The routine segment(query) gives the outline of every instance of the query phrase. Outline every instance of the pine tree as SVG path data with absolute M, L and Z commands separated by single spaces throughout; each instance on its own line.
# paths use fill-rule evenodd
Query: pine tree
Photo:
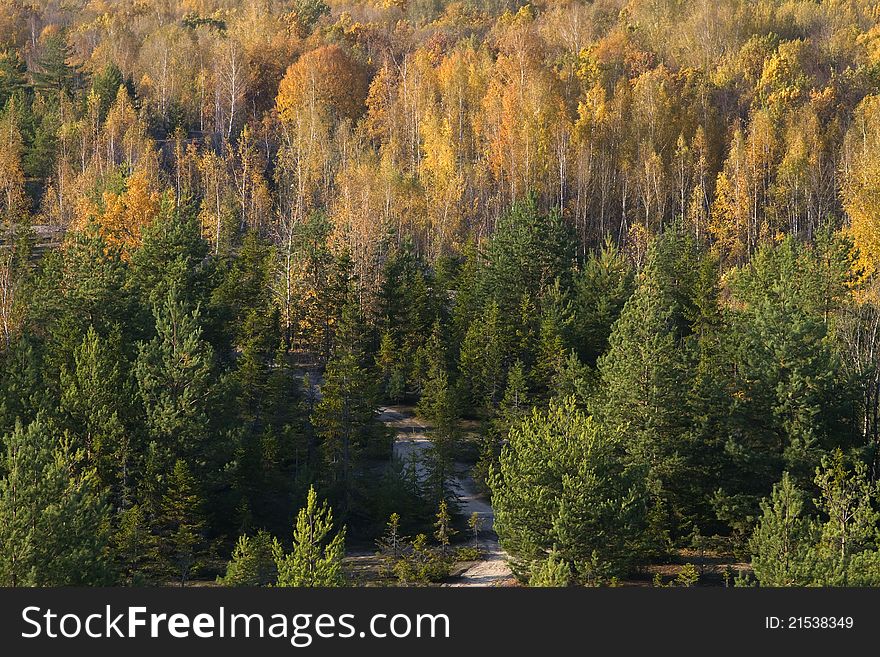
M 200 306 L 205 313 L 206 332 L 213 335 L 213 318 L 208 311 L 214 308 L 210 297 L 216 270 L 214 260 L 207 258 L 210 248 L 202 236 L 200 227 L 192 207 L 186 205 L 176 206 L 163 201 L 160 213 L 152 223 L 144 227 L 141 233 L 141 245 L 131 253 L 128 288 L 134 291 L 142 306 L 147 309 L 163 304 L 172 290 L 191 307 Z M 252 286 L 245 286 L 248 292 L 252 291 Z
M 0 582 L 5 586 L 63 586 L 108 584 L 110 575 L 109 558 L 110 525 L 109 510 L 103 498 L 94 471 L 90 469 L 80 469 L 81 455 L 71 450 L 69 444 L 57 439 L 47 424 L 43 415 L 25 427 L 19 422 L 13 431 L 4 437 L 3 477 L 0 481 Z
M 218 583 L 224 586 L 264 586 L 273 584 L 277 578 L 277 568 L 274 557 L 275 553 L 281 548 L 279 542 L 263 530 L 252 536 L 243 535 L 239 537 L 229 562 L 224 576 L 218 578 Z
M 486 308 L 481 316 L 474 320 L 468 328 L 460 349 L 458 367 L 465 397 L 463 401 L 468 408 L 487 415 L 491 414 L 499 396 L 502 392 L 504 369 L 508 345 L 500 318 L 499 305 L 493 302 Z
M 526 374 L 522 361 L 516 360 L 508 371 L 506 388 L 496 416 L 491 421 L 488 428 L 480 442 L 480 456 L 472 471 L 474 481 L 480 489 L 488 493 L 488 482 L 490 469 L 496 465 L 503 445 L 511 428 L 518 425 L 530 413 L 532 406 L 530 400 Z
M 147 517 L 140 505 L 135 504 L 131 507 L 121 510 L 117 515 L 116 528 L 112 538 L 114 564 L 120 584 L 128 586 L 142 585 L 148 581 L 150 572 L 155 570 L 149 562 L 157 560 L 156 543 L 158 538 L 151 533 Z
M 569 289 L 571 274 L 571 266 L 574 260 L 574 242 L 561 216 L 555 213 L 549 215 L 540 213 L 534 196 L 514 204 L 510 211 L 500 219 L 487 249 L 488 263 L 484 273 L 485 295 L 497 303 L 503 318 L 516 317 L 519 305 L 523 295 L 528 294 L 538 300 L 542 299 L 546 291 L 559 279 L 562 289 Z
M 606 239 L 598 253 L 591 253 L 581 271 L 576 274 L 574 282 L 573 305 L 577 321 L 573 326 L 574 339 L 579 355 L 586 364 L 594 365 L 599 357 L 606 351 L 613 326 L 635 288 L 634 272 L 629 262 L 616 248 L 610 238 Z
M 179 458 L 168 475 L 167 484 L 155 522 L 158 538 L 159 566 L 162 572 L 169 574 L 179 581 L 182 588 L 199 568 L 206 551 L 205 533 L 207 525 L 204 512 L 204 503 L 196 481 L 186 463 Z
M 761 502 L 762 514 L 750 543 L 752 554 L 752 566 L 759 582 L 765 586 L 781 586 L 804 585 L 811 582 L 809 568 L 810 551 L 816 539 L 816 530 L 810 518 L 804 514 L 804 494 L 794 484 L 786 472 L 780 483 L 774 486 L 770 499 Z
M 684 447 L 680 440 L 688 425 L 685 402 L 685 393 L 689 375 L 689 353 L 675 332 L 676 317 L 669 298 L 651 281 L 647 278 L 627 303 L 611 335 L 609 348 L 598 364 L 602 388 L 601 400 L 597 401 L 597 413 L 606 429 L 627 437 L 625 447 L 632 462 L 648 468 L 650 487 L 656 497 L 674 513 L 678 511 L 680 486 L 683 482 L 682 460 Z
M 274 549 L 275 560 L 278 572 L 277 587 L 336 587 L 343 586 L 345 581 L 342 566 L 344 551 L 345 529 L 344 527 L 331 538 L 330 534 L 333 529 L 333 513 L 326 501 L 319 507 L 318 500 L 314 487 L 310 487 L 306 505 L 298 513 L 293 536 L 293 551 L 286 555 L 278 544 Z
M 814 255 L 798 246 L 793 240 L 787 239 L 778 244 L 761 247 L 753 258 L 750 266 L 739 271 L 733 282 L 736 298 L 745 305 L 733 320 L 733 358 L 737 377 L 734 382 L 736 403 L 731 414 L 735 466 L 740 469 L 741 492 L 759 498 L 786 470 L 800 487 L 808 486 L 824 452 L 852 445 L 855 439 L 852 424 L 853 395 L 848 380 L 840 375 L 840 357 L 826 321 L 825 283 L 814 274 L 819 270 L 812 262 Z
M 386 525 L 385 533 L 377 541 L 377 546 L 380 554 L 395 560 L 401 556 L 403 547 L 403 538 L 400 532 L 400 515 L 397 513 L 392 513 Z
M 58 31 L 45 38 L 42 43 L 42 52 L 37 62 L 37 71 L 32 73 L 33 85 L 35 90 L 48 96 L 56 95 L 60 93 L 72 94 L 76 86 L 79 73 L 77 67 L 71 66 L 68 62 L 71 58 L 71 53 L 67 41 L 67 37 L 65 31 Z
M 154 309 L 157 335 L 149 343 L 141 344 L 134 369 L 140 395 L 146 414 L 146 423 L 151 437 L 167 455 L 169 469 L 177 458 L 193 459 L 199 470 L 213 457 L 206 452 L 206 442 L 210 435 L 210 412 L 215 383 L 213 372 L 213 349 L 202 338 L 199 309 L 190 310 L 175 292 L 170 292 L 160 307 Z
M 56 402 L 50 387 L 49 369 L 46 365 L 41 351 L 27 338 L 21 337 L 13 342 L 10 347 L 0 353 L 0 433 L 5 435 L 14 429 L 17 421 L 28 424 L 36 419 L 39 412 L 53 410 Z
M 74 353 L 74 369 L 70 371 L 63 367 L 61 373 L 61 401 L 59 410 L 73 436 L 78 439 L 87 459 L 94 465 L 103 486 L 112 491 L 114 501 L 117 505 L 131 498 L 134 457 L 131 430 L 125 425 L 132 413 L 130 409 L 131 392 L 128 380 L 123 376 L 118 357 L 122 351 L 120 334 L 115 333 L 107 340 L 103 340 L 91 326 L 82 342 Z
M 515 573 L 526 580 L 546 558 L 546 554 L 555 547 L 561 559 L 570 564 L 580 582 L 594 582 L 625 573 L 649 554 L 646 535 L 647 497 L 639 470 L 626 467 L 615 439 L 579 410 L 571 398 L 552 402 L 546 412 L 537 410 L 511 431 L 497 468 L 493 468 L 490 478 L 496 529 L 503 547 L 511 556 L 511 565 Z
M 570 349 L 570 333 L 574 320 L 571 304 L 561 289 L 558 280 L 550 290 L 544 303 L 544 309 L 541 316 L 536 357 L 533 374 L 536 384 L 545 389 L 551 388 L 554 377 L 560 370 Z
M 449 551 L 450 540 L 457 532 L 452 525 L 452 520 L 446 500 L 444 499 L 440 501 L 434 525 L 435 529 L 434 535 L 441 547 L 441 552 L 445 555 Z
M 386 331 L 382 335 L 376 358 L 376 368 L 381 376 L 383 393 L 385 398 L 393 403 L 399 403 L 404 395 L 406 386 L 406 378 L 403 365 L 400 361 L 401 357 L 400 351 L 390 332 Z
M 21 97 L 27 87 L 27 81 L 26 77 L 27 67 L 16 49 L 8 48 L 0 51 L 0 108 L 6 107 L 8 101 L 14 97 Z
M 529 580 L 529 587 L 565 587 L 569 586 L 571 579 L 570 566 L 558 556 L 559 555 L 555 549 L 551 549 L 547 557 L 534 571 Z
M 35 325 L 50 334 L 45 355 L 52 366 L 60 370 L 63 364 L 73 369 L 73 353 L 80 344 L 89 327 L 93 326 L 99 335 L 109 335 L 118 327 L 126 344 L 132 338 L 131 321 L 137 314 L 133 300 L 126 287 L 126 265 L 118 248 L 108 244 L 96 222 L 90 221 L 82 230 L 67 232 L 62 256 L 48 257 L 43 260 L 41 270 L 33 282 L 30 315 Z
M 877 526 L 880 514 L 873 508 L 878 495 L 878 483 L 870 481 L 865 464 L 859 461 L 855 462 L 852 470 L 848 469 L 842 450 L 838 449 L 823 459 L 821 467 L 817 468 L 815 480 L 820 496 L 815 505 L 827 519 L 822 526 L 821 539 L 823 552 L 846 565 L 852 555 L 877 547 Z
M 457 445 L 460 439 L 460 417 L 455 389 L 449 383 L 446 365 L 446 352 L 442 339 L 440 325 L 436 323 L 426 347 L 428 367 L 418 406 L 419 415 L 431 423 L 431 443 L 425 454 L 426 481 L 425 486 L 431 501 L 441 501 L 452 500 L 456 498 L 452 482 L 454 475 L 453 468 Z
M 120 70 L 116 64 L 111 62 L 104 66 L 92 79 L 92 92 L 99 98 L 99 117 L 101 121 L 104 121 L 111 106 L 116 99 L 119 90 L 121 86 L 125 86 L 125 80 Z
M 356 492 L 355 479 L 360 454 L 367 449 L 376 449 L 384 432 L 376 417 L 376 393 L 373 374 L 365 367 L 365 357 L 362 346 L 362 321 L 356 305 L 350 303 L 345 309 L 336 344 L 324 373 L 324 380 L 320 387 L 321 395 L 311 419 L 317 435 L 320 439 L 328 483 L 334 499 L 339 504 L 344 518 L 352 509 Z

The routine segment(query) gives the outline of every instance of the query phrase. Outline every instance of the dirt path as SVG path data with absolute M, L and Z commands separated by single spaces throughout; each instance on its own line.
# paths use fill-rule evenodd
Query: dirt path
M 466 464 L 456 463 L 456 486 L 462 514 L 467 517 L 476 512 L 480 519 L 479 547 L 483 550 L 483 559 L 466 566 L 448 586 L 501 586 L 513 584 L 514 580 L 506 560 L 507 556 L 501 548 L 494 530 L 494 512 L 487 499 L 478 492 Z M 423 460 L 418 457 L 430 446 L 428 428 L 416 417 L 411 409 L 404 407 L 385 407 L 380 410 L 379 419 L 396 431 L 394 455 L 405 463 L 415 463 L 417 476 L 424 477 Z

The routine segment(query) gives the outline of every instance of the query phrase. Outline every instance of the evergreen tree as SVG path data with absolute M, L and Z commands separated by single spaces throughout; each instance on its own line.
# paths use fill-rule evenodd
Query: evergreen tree
M 79 70 L 68 63 L 71 58 L 71 52 L 67 42 L 67 34 L 63 31 L 58 31 L 44 38 L 41 45 L 42 51 L 37 61 L 37 70 L 32 73 L 34 89 L 44 95 L 57 97 L 58 93 L 72 94 L 78 82 Z
M 608 351 L 599 359 L 598 366 L 602 389 L 600 398 L 596 400 L 596 413 L 605 429 L 626 437 L 624 446 L 632 463 L 647 468 L 649 488 L 656 502 L 670 514 L 668 522 L 678 523 L 687 502 L 682 493 L 688 476 L 683 466 L 689 420 L 686 404 L 686 393 L 690 375 L 691 349 L 685 338 L 689 333 L 688 312 L 691 306 L 692 287 L 678 273 L 687 265 L 679 260 L 690 255 L 690 249 L 678 234 L 670 231 L 655 240 L 638 288 L 627 302 L 611 334 Z
M 392 513 L 386 526 L 385 532 L 377 542 L 379 553 L 392 559 L 396 559 L 401 556 L 403 547 L 403 538 L 400 532 L 400 515 L 397 513 Z
M 0 52 L 0 108 L 5 108 L 9 100 L 14 97 L 21 97 L 27 88 L 27 81 L 26 77 L 27 67 L 16 49 L 6 48 Z
M 78 441 L 88 460 L 94 465 L 103 486 L 112 491 L 114 502 L 121 504 L 125 499 L 130 501 L 135 453 L 132 444 L 132 431 L 127 425 L 133 413 L 130 402 L 132 395 L 129 382 L 121 371 L 128 364 L 119 362 L 118 357 L 122 351 L 120 334 L 115 331 L 108 340 L 102 340 L 91 326 L 82 343 L 74 352 L 74 369 L 70 371 L 63 367 L 60 375 L 61 385 L 60 411 L 64 424 Z
M 273 584 L 277 578 L 277 568 L 274 557 L 275 553 L 280 550 L 280 544 L 264 530 L 252 536 L 240 536 L 233 551 L 231 560 L 227 565 L 226 574 L 218 579 L 218 583 L 224 586 L 264 586 Z
M 319 507 L 317 494 L 312 486 L 308 493 L 306 506 L 300 509 L 294 529 L 292 552 L 286 555 L 277 543 L 273 548 L 278 573 L 277 586 L 286 587 L 338 587 L 344 584 L 342 561 L 344 554 L 345 529 L 344 527 L 331 538 L 330 534 L 333 529 L 333 513 L 326 501 Z
M 825 519 L 821 531 L 821 553 L 827 559 L 832 559 L 847 567 L 852 556 L 868 550 L 877 550 L 877 527 L 880 515 L 875 509 L 878 493 L 878 483 L 870 480 L 864 463 L 856 461 L 852 469 L 848 468 L 842 451 L 837 449 L 830 455 L 823 458 L 821 467 L 816 470 L 815 483 L 820 490 L 816 506 Z
M 97 96 L 99 103 L 99 116 L 101 121 L 104 121 L 111 106 L 117 98 L 120 87 L 127 87 L 126 81 L 119 67 L 112 62 L 105 65 L 92 79 L 92 92 Z M 128 95 L 133 96 L 130 89 Z
M 383 267 L 379 299 L 380 326 L 404 352 L 414 354 L 424 342 L 429 333 L 435 318 L 434 308 L 436 304 L 429 293 L 429 285 L 424 265 L 415 254 L 412 243 L 407 241 L 398 249 L 393 250 L 389 255 Z
M 810 564 L 811 550 L 816 538 L 816 529 L 811 520 L 804 512 L 804 494 L 794 484 L 786 472 L 780 483 L 774 486 L 772 495 L 761 503 L 762 516 L 757 525 L 750 543 L 752 554 L 752 566 L 759 582 L 765 586 L 781 586 L 804 585 L 811 581 Z
M 28 424 L 36 419 L 39 412 L 53 410 L 55 405 L 55 397 L 51 388 L 51 376 L 40 351 L 29 338 L 21 337 L 12 342 L 9 348 L 0 352 L 0 432 L 5 435 L 14 429 L 17 421 Z
M 500 219 L 487 249 L 487 264 L 482 280 L 485 287 L 484 294 L 498 305 L 502 318 L 516 317 L 523 294 L 528 294 L 539 301 L 558 279 L 563 289 L 569 289 L 571 277 L 571 267 L 574 260 L 574 242 L 561 216 L 555 213 L 547 215 L 539 212 L 534 196 L 514 204 L 510 211 Z
M 148 310 L 164 304 L 171 290 L 190 307 L 200 306 L 204 314 L 203 321 L 206 334 L 212 344 L 222 344 L 216 324 L 211 294 L 215 281 L 215 262 L 208 257 L 209 246 L 202 236 L 200 226 L 191 207 L 184 205 L 176 207 L 165 199 L 159 214 L 151 224 L 145 226 L 141 234 L 141 245 L 132 251 L 127 289 L 132 290 L 143 308 Z M 149 333 L 149 317 L 143 317 L 142 321 L 147 327 L 144 332 Z
M 204 503 L 196 481 L 186 463 L 178 458 L 167 478 L 167 484 L 155 522 L 158 544 L 159 568 L 179 581 L 180 586 L 185 586 L 194 573 L 197 572 L 206 553 L 206 544 L 205 533 L 207 525 L 204 512 Z
M 750 266 L 741 270 L 732 283 L 737 297 L 745 306 L 733 319 L 731 340 L 736 377 L 730 421 L 732 425 L 729 453 L 733 454 L 739 493 L 759 500 L 785 469 L 800 487 L 808 486 L 823 454 L 837 447 L 848 447 L 856 441 L 851 421 L 853 397 L 848 380 L 840 375 L 839 355 L 825 320 L 824 284 L 814 277 L 813 253 L 803 250 L 790 240 L 783 240 L 780 244 L 762 247 L 755 255 Z
M 536 357 L 533 375 L 537 385 L 544 389 L 551 389 L 554 378 L 561 368 L 570 349 L 570 333 L 574 318 L 571 304 L 557 282 L 550 289 L 544 304 L 544 309 L 541 316 Z
M 440 501 L 434 525 L 435 531 L 434 535 L 441 547 L 441 552 L 445 555 L 448 551 L 451 537 L 458 532 L 452 527 L 452 520 L 446 500 L 444 499 Z
M 202 340 L 198 308 L 191 311 L 173 290 L 166 298 L 163 305 L 154 309 L 157 335 L 148 343 L 141 344 L 134 370 L 146 416 L 146 423 L 151 439 L 155 440 L 166 457 L 169 469 L 177 458 L 192 459 L 199 471 L 217 455 L 207 453 L 206 442 L 210 436 L 212 398 L 216 392 L 213 371 L 213 351 L 210 345 Z
M 573 305 L 577 319 L 572 328 L 579 356 L 586 364 L 593 365 L 606 350 L 613 326 L 635 288 L 635 275 L 629 262 L 608 237 L 598 252 L 591 253 L 581 271 L 577 273 L 574 280 Z
M 428 364 L 428 368 L 418 407 L 419 415 L 431 423 L 431 443 L 425 454 L 426 481 L 425 486 L 431 502 L 441 501 L 445 504 L 447 500 L 454 501 L 456 497 L 452 481 L 454 477 L 454 461 L 457 445 L 460 439 L 460 420 L 456 392 L 449 382 L 446 366 L 446 352 L 443 344 L 439 322 L 436 323 L 426 347 Z
M 400 403 L 406 390 L 406 381 L 405 368 L 401 360 L 401 353 L 390 332 L 386 331 L 382 335 L 376 358 L 376 367 L 381 377 L 383 394 L 384 398 L 394 403 Z
M 151 567 L 151 561 L 158 561 L 156 546 L 158 538 L 151 533 L 147 517 L 141 505 L 136 504 L 121 511 L 117 514 L 117 525 L 112 537 L 112 544 L 115 567 L 120 584 L 128 586 L 142 585 L 148 581 L 151 570 L 155 575 L 155 568 Z
M 353 509 L 353 498 L 356 492 L 355 479 L 359 454 L 366 449 L 377 449 L 384 433 L 376 418 L 375 392 L 373 375 L 364 365 L 365 357 L 361 344 L 362 329 L 359 311 L 350 303 L 344 311 L 336 345 L 324 373 L 324 380 L 320 387 L 321 396 L 312 415 L 312 423 L 321 442 L 328 484 L 336 501 L 340 504 L 344 517 Z
M 565 587 L 569 586 L 571 578 L 570 568 L 568 564 L 560 558 L 555 549 L 551 549 L 546 559 L 538 566 L 529 579 L 529 586 L 534 587 Z
M 489 304 L 481 316 L 474 320 L 468 328 L 461 346 L 458 364 L 465 404 L 470 409 L 490 416 L 503 389 L 504 367 L 507 354 L 508 345 L 500 317 L 500 308 L 495 302 Z
M 531 410 L 526 374 L 522 362 L 518 359 L 508 370 L 507 385 L 496 416 L 492 419 L 480 445 L 480 456 L 473 469 L 474 481 L 481 490 L 489 493 L 488 482 L 490 470 L 496 465 L 501 452 L 501 448 L 511 429 L 521 423 Z
M 110 335 L 117 327 L 122 330 L 123 343 L 128 347 L 132 336 L 131 318 L 136 315 L 133 300 L 126 290 L 126 264 L 119 249 L 109 244 L 103 237 L 98 223 L 89 222 L 83 230 L 70 232 L 66 235 L 63 257 L 59 254 L 51 254 L 43 259 L 40 271 L 33 282 L 30 312 L 34 325 L 49 334 L 45 356 L 50 365 L 58 370 L 64 365 L 73 370 L 73 355 L 91 325 L 99 335 Z
M 108 549 L 110 529 L 109 513 L 93 470 L 80 468 L 80 455 L 70 449 L 70 445 L 57 439 L 42 415 L 26 427 L 20 423 L 3 439 L 4 451 L 0 484 L 0 582 L 5 586 L 63 586 L 108 584 L 110 574 Z
M 626 467 L 619 455 L 619 446 L 611 434 L 606 433 L 578 409 L 572 399 L 552 401 L 546 413 L 538 410 L 509 432 L 509 439 L 490 477 L 496 529 L 503 548 L 511 555 L 511 566 L 518 576 L 527 579 L 546 558 L 546 554 L 555 547 L 561 559 L 570 564 L 577 580 L 584 582 L 601 581 L 615 575 L 621 575 L 648 556 L 650 537 L 647 533 L 646 499 L 641 472 Z

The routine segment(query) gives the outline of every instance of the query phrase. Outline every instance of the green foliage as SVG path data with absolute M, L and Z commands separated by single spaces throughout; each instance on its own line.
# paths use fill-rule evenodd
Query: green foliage
M 37 70 L 32 73 L 33 85 L 35 90 L 48 96 L 60 93 L 71 94 L 77 85 L 79 73 L 77 67 L 70 65 L 69 60 L 73 57 L 67 41 L 67 34 L 63 31 L 57 31 L 44 39 L 41 45 L 41 53 L 37 62 Z
M 110 541 L 110 514 L 93 469 L 81 468 L 82 454 L 74 451 L 66 440 L 59 440 L 42 415 L 26 427 L 20 423 L 3 438 L 4 453 L 0 483 L 0 582 L 5 586 L 79 586 L 108 584 L 111 574 L 108 549 Z
M 448 378 L 445 351 L 440 332 L 440 324 L 436 324 L 426 347 L 427 372 L 418 406 L 419 415 L 427 420 L 431 425 L 431 444 L 425 454 L 425 467 L 427 471 L 425 487 L 429 499 L 433 502 L 438 501 L 445 506 L 447 500 L 455 501 L 454 481 L 454 461 L 458 443 L 461 437 L 457 392 L 450 384 Z
M 751 539 L 752 563 L 757 581 L 763 586 L 876 586 L 880 580 L 877 534 L 878 513 L 876 507 L 878 500 L 878 485 L 868 479 L 865 464 L 856 460 L 850 468 L 842 452 L 838 450 L 822 459 L 822 465 L 816 470 L 815 483 L 821 495 L 813 502 L 819 514 L 809 514 L 804 503 L 804 493 L 796 487 L 787 472 L 770 497 L 761 503 L 763 514 Z
M 240 536 L 232 553 L 232 557 L 227 565 L 226 574 L 218 579 L 218 583 L 224 586 L 264 586 L 273 584 L 277 578 L 277 568 L 274 556 L 281 549 L 277 539 L 272 538 L 267 532 L 261 531 L 253 536 Z
M 493 469 L 490 480 L 496 517 L 495 526 L 503 547 L 511 556 L 511 566 L 520 577 L 527 579 L 551 548 L 555 548 L 561 558 L 571 565 L 575 578 L 582 582 L 600 581 L 617 574 L 624 574 L 648 555 L 647 503 L 640 473 L 626 467 L 619 455 L 619 443 L 579 410 L 572 399 L 551 402 L 547 412 L 536 411 L 511 431 L 497 469 Z
M 393 565 L 393 571 L 397 578 L 399 583 L 404 585 L 437 583 L 448 577 L 452 564 L 451 560 L 440 551 L 430 547 L 426 534 L 418 534 L 404 549 L 404 555 Z
M 508 347 L 507 339 L 500 317 L 500 309 L 497 303 L 492 302 L 486 308 L 482 315 L 473 321 L 468 328 L 461 346 L 458 364 L 466 406 L 474 411 L 489 414 L 503 391 L 504 368 Z
M 60 375 L 61 393 L 59 410 L 66 426 L 89 461 L 93 463 L 103 486 L 112 491 L 114 500 L 130 501 L 136 467 L 130 423 L 133 413 L 130 407 L 132 392 L 129 380 L 122 372 L 128 363 L 118 361 L 122 351 L 120 334 L 116 332 L 104 341 L 91 326 L 81 344 L 74 352 L 74 368 L 70 371 L 63 365 Z
M 207 553 L 207 545 L 205 533 L 207 526 L 204 507 L 204 500 L 197 483 L 185 461 L 177 459 L 168 475 L 166 488 L 160 503 L 157 516 L 154 521 L 156 534 L 162 539 L 158 545 L 158 564 L 159 572 L 173 577 L 184 587 L 193 574 L 198 572 Z
M 690 350 L 685 340 L 691 331 L 688 319 L 692 314 L 693 262 L 697 259 L 694 243 L 671 228 L 652 244 L 646 269 L 633 296 L 626 303 L 609 339 L 609 350 L 599 359 L 598 366 L 602 387 L 601 399 L 597 401 L 597 414 L 606 428 L 625 437 L 625 449 L 632 463 L 647 470 L 649 491 L 674 516 L 682 514 L 682 485 L 688 476 L 682 465 L 687 446 L 681 443 L 689 424 L 685 395 L 692 375 Z
M 548 557 L 534 569 L 529 581 L 529 586 L 534 587 L 566 587 L 570 585 L 571 579 L 570 565 L 561 559 L 555 549 L 552 549 L 547 556 Z
M 357 310 L 349 304 L 344 311 L 336 345 L 325 369 L 323 382 L 320 387 L 321 397 L 310 419 L 320 440 L 327 482 L 334 500 L 338 504 L 344 517 L 352 510 L 359 456 L 365 451 L 380 449 L 384 431 L 376 419 L 376 393 L 373 373 L 365 367 L 365 357 L 361 343 L 361 319 Z
M 146 415 L 146 423 L 150 436 L 167 455 L 169 466 L 178 457 L 195 459 L 202 467 L 209 457 L 204 447 L 209 437 L 210 411 L 216 384 L 213 372 L 213 348 L 202 339 L 199 308 L 190 309 L 176 292 L 170 292 L 161 306 L 155 308 L 156 335 L 150 342 L 141 344 L 134 370 Z
M 574 327 L 574 339 L 580 356 L 587 364 L 595 364 L 598 358 L 606 351 L 613 324 L 617 319 L 635 287 L 633 267 L 614 245 L 610 238 L 607 238 L 598 252 L 591 252 L 583 268 L 575 277 L 573 302 L 578 320 Z
M 344 554 L 345 528 L 344 527 L 331 538 L 330 533 L 333 529 L 333 513 L 325 500 L 319 508 L 317 494 L 312 486 L 308 493 L 306 505 L 298 513 L 293 535 L 293 548 L 291 553 L 285 554 L 279 543 L 274 544 L 273 551 L 278 572 L 277 587 L 337 587 L 343 585 L 342 561 Z

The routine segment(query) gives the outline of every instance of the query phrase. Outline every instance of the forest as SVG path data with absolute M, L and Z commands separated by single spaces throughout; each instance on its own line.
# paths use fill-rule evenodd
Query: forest
M 447 583 L 492 556 L 509 584 L 540 586 L 880 586 L 880 1 L 863 0 L 0 0 L 0 585 L 414 586 Z

